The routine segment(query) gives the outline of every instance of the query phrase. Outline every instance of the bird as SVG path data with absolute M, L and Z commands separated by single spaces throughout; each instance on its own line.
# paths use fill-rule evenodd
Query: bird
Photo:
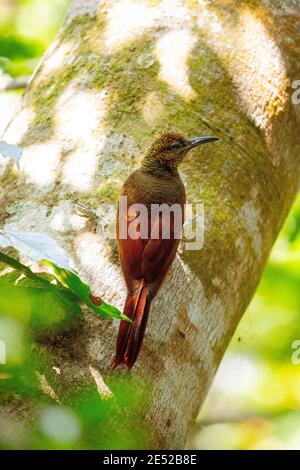
M 186 195 L 185 188 L 178 171 L 178 167 L 188 152 L 202 144 L 219 140 L 217 137 L 206 136 L 187 139 L 179 131 L 169 130 L 160 133 L 151 144 L 142 161 L 140 167 L 131 173 L 124 183 L 120 190 L 116 226 L 120 263 L 127 290 L 123 313 L 132 321 L 121 320 L 116 341 L 116 352 L 112 362 L 112 369 L 123 364 L 130 370 L 135 363 L 139 354 L 143 340 L 152 302 L 160 288 L 175 258 L 181 235 L 182 228 L 184 221 L 184 206 L 186 202 Z M 121 202 L 125 197 L 126 203 L 121 211 Z M 175 207 L 181 210 L 175 213 L 169 209 Z M 156 207 L 163 207 L 170 210 L 158 211 Z M 141 206 L 147 210 L 141 212 Z M 135 230 L 130 230 L 130 226 L 134 226 Z M 154 206 L 157 211 L 151 211 Z

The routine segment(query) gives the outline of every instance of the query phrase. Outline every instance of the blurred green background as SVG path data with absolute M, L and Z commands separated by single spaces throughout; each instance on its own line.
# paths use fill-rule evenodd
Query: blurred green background
M 198 420 L 196 428 L 190 436 L 188 448 L 205 449 L 300 449 L 300 356 L 297 352 L 300 346 L 300 197 L 298 197 L 271 255 L 259 288 L 236 332 L 222 363 Z M 54 37 L 64 18 L 70 0 L 1 0 L 0 9 L 0 88 L 7 86 L 11 79 L 26 80 L 34 70 L 41 56 Z M 75 448 L 88 446 L 90 436 L 97 436 L 96 425 L 97 420 L 105 422 L 105 414 L 122 410 L 126 403 L 124 396 L 115 410 L 115 404 L 98 404 L 91 391 L 90 402 L 85 395 L 77 398 L 76 411 L 51 405 L 44 407 L 29 439 L 17 421 L 7 421 L 6 432 L 0 436 L 0 448 L 26 447 Z M 26 369 L 26 345 L 21 349 L 23 331 L 20 325 L 11 320 L 11 324 L 6 320 L 1 323 L 2 332 L 6 329 L 14 346 L 15 355 L 13 367 Z M 24 90 L 0 92 L 0 135 L 14 112 Z M 35 387 L 36 380 L 28 378 L 27 383 L 21 382 L 9 384 L 16 393 L 34 394 L 36 400 L 41 399 Z M 139 441 L 130 434 L 122 437 L 124 446 L 135 448 L 139 447 Z M 118 445 L 111 437 L 102 435 L 103 448 Z M 7 386 L 6 378 L 1 376 L 1 398 Z M 68 433 L 60 433 L 58 429 L 69 429 Z M 1 427 L 6 427 L 2 416 Z M 117 437 L 119 447 L 121 436 Z

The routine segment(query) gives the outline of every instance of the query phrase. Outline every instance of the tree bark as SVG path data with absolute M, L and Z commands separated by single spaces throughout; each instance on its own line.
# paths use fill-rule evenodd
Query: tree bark
M 21 108 L 6 130 L 4 139 L 25 148 L 18 173 L 1 160 L 1 205 L 11 216 L 2 223 L 8 229 L 43 231 L 55 237 L 71 254 L 80 273 L 92 286 L 95 293 L 122 309 L 125 291 L 114 242 L 104 240 L 92 231 L 85 219 L 72 213 L 72 203 L 79 202 L 98 207 L 103 216 L 108 216 L 101 205 L 116 203 L 118 190 L 124 180 L 138 164 L 157 131 L 173 128 L 188 136 L 211 134 L 220 137 L 222 141 L 190 153 L 182 165 L 181 174 L 186 186 L 188 202 L 204 202 L 205 218 L 204 247 L 197 251 L 183 250 L 178 256 L 164 285 L 154 302 L 144 343 L 139 359 L 130 374 L 133 382 L 140 384 L 142 398 L 145 402 L 138 413 L 152 428 L 151 440 L 143 442 L 145 448 L 182 449 L 232 335 L 256 288 L 268 255 L 291 205 L 299 184 L 299 108 L 292 103 L 292 82 L 300 77 L 300 52 L 298 43 L 300 20 L 300 0 L 194 1 L 74 0 L 64 26 L 42 60 L 24 96 Z M 95 382 L 101 396 L 111 373 L 109 366 L 113 353 L 118 323 L 87 315 L 80 331 L 60 344 L 50 343 L 43 347 L 49 367 L 42 373 L 58 398 L 67 401 L 69 387 L 80 389 L 87 381 Z M 122 370 L 113 373 L 125 378 L 129 372 Z

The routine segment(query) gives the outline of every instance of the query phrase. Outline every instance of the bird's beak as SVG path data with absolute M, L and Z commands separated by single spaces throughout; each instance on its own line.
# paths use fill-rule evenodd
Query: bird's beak
M 209 136 L 205 136 L 201 137 L 195 137 L 188 140 L 187 141 L 184 147 L 184 149 L 188 149 L 189 150 L 201 144 L 211 142 L 218 141 L 219 139 L 220 138 Z

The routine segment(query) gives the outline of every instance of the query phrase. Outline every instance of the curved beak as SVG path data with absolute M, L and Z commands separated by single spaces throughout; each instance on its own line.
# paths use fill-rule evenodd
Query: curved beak
M 201 137 L 195 137 L 190 139 L 186 141 L 186 145 L 183 147 L 186 149 L 191 149 L 201 144 L 211 142 L 218 141 L 219 139 L 220 138 L 209 136 L 205 136 Z

